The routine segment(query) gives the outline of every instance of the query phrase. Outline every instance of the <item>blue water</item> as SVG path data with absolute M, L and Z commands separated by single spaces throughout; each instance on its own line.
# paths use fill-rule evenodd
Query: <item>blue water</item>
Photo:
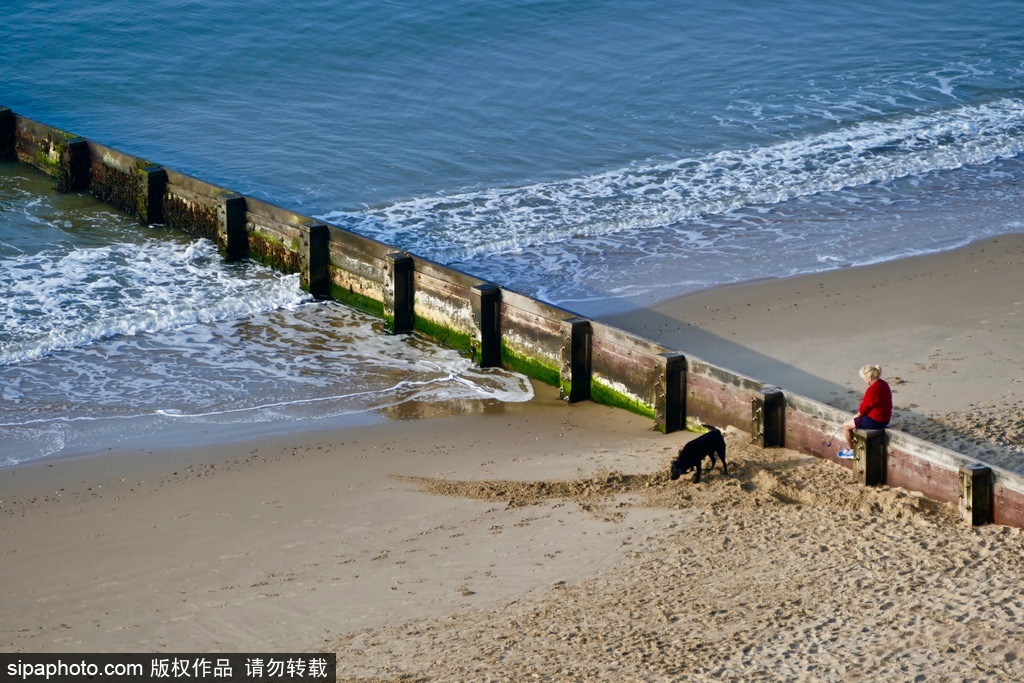
M 60 195 L 52 191 L 53 180 L 25 166 L 0 161 L 0 222 L 6 234 L 0 241 L 0 435 L 0 467 L 51 456 L 71 456 L 115 449 L 204 444 L 294 430 L 318 429 L 415 416 L 425 410 L 478 411 L 495 402 L 528 400 L 533 390 L 523 377 L 499 370 L 475 368 L 468 358 L 413 336 L 384 334 L 381 322 L 335 303 L 315 302 L 301 290 L 296 275 L 284 276 L 251 262 L 225 263 L 212 243 L 158 227 L 144 227 L 84 194 Z
M 1003 1 L 717 3 L 586 2 L 388 2 L 228 3 L 111 0 L 76 4 L 7 0 L 0 23 L 0 103 L 30 117 L 207 180 L 345 226 L 590 316 L 598 316 L 723 283 L 829 269 L 952 248 L 983 237 L 1024 230 L 1024 5 Z M 52 278 L 20 281 L 24 310 L 62 309 L 64 332 L 37 330 L 8 365 L 16 379 L 34 371 L 35 364 L 63 361 L 129 335 L 148 341 L 179 331 L 186 321 L 121 328 L 95 325 L 112 296 L 98 285 L 89 296 L 40 302 L 37 291 L 64 277 L 86 277 L 49 266 L 72 254 L 72 262 L 97 257 L 65 228 L 64 207 L 28 221 L 22 200 L 0 217 L 0 259 L 31 259 Z M 251 316 L 304 308 L 277 292 L 246 310 L 199 313 L 189 325 L 256 325 Z M 94 242 L 133 243 L 113 221 L 94 229 Z M 180 242 L 182 269 L 201 260 L 204 247 Z M 124 252 L 105 259 L 112 282 L 126 276 Z M 270 274 L 229 270 L 214 277 L 267 280 Z M 22 179 L 7 186 L 17 195 L 38 181 Z M 3 334 L 27 332 L 9 316 Z M 140 287 L 137 301 L 145 303 L 158 287 Z M 52 252 L 37 246 L 40 235 L 61 247 Z M 198 302 L 205 286 L 199 277 L 192 286 Z

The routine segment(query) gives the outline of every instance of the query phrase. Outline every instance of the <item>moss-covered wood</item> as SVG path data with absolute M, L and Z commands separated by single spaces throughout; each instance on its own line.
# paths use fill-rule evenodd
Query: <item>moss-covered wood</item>
M 180 229 L 191 235 L 208 239 L 218 244 L 218 222 L 215 207 L 187 199 L 177 194 L 166 193 L 163 200 L 163 220 L 170 227 Z
M 90 150 L 87 141 L 81 138 L 74 138 L 66 141 L 60 153 L 60 163 L 57 176 L 57 191 L 67 193 L 87 190 L 90 186 L 91 172 Z
M 333 299 L 358 310 L 368 313 L 382 319 L 385 318 L 383 301 L 365 295 L 355 291 L 350 287 L 342 287 L 335 283 L 331 283 L 330 294 Z
M 552 364 L 543 362 L 537 358 L 524 355 L 512 349 L 506 344 L 502 342 L 501 354 L 502 368 L 521 373 L 555 387 L 560 386 L 560 372 L 558 367 Z
M 250 226 L 248 239 L 249 247 L 249 257 L 283 273 L 300 273 L 302 269 L 301 255 L 296 245 L 288 245 L 281 238 L 254 227 Z
M 598 403 L 624 409 L 637 414 L 655 419 L 655 412 L 654 408 L 635 398 L 616 391 L 605 384 L 598 381 L 592 381 L 590 386 L 591 400 Z
M 477 355 L 472 335 L 434 322 L 426 317 L 416 315 L 414 319 L 414 330 L 444 346 L 468 353 L 472 355 Z
M 137 173 L 125 173 L 110 166 L 103 166 L 92 180 L 89 187 L 89 192 L 102 201 L 112 204 L 123 211 L 133 215 L 137 214 L 139 203 L 139 178 Z

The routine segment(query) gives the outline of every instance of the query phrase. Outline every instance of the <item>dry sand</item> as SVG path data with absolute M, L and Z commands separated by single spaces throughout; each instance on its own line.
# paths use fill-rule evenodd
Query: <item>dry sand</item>
M 690 434 L 659 435 L 647 419 L 595 404 L 564 405 L 550 387 L 537 386 L 537 399 L 525 404 L 487 406 L 479 411 L 186 451 L 161 450 L 101 455 L 0 470 L 1 649 L 6 652 L 177 652 L 336 651 L 340 680 L 367 681 L 915 681 L 1024 681 L 1024 532 L 1003 527 L 970 528 L 958 520 L 956 510 L 898 489 L 857 487 L 846 468 L 789 451 L 752 447 L 745 433 L 729 429 L 729 474 L 716 467 L 698 484 L 667 479 L 668 463 Z M 819 297 L 802 297 L 775 329 L 699 295 L 668 304 L 705 312 L 706 318 L 674 324 L 708 345 L 694 354 L 848 409 L 857 392 L 856 367 L 873 360 L 888 366 L 903 416 L 930 420 L 982 410 L 1019 423 L 1020 361 L 1021 239 L 1002 238 L 959 253 L 819 276 Z M 814 339 L 806 331 L 843 308 L 854 321 L 863 311 L 855 295 L 885 277 L 890 299 L 905 297 L 886 320 L 889 336 L 828 323 Z M 666 337 L 679 333 L 661 311 L 651 311 L 646 323 Z M 800 285 L 796 280 L 759 283 L 733 303 L 760 292 Z M 958 386 L 954 373 L 971 386 L 959 404 L 936 387 Z M 964 260 L 974 262 L 987 287 L 956 271 Z M 1001 454 L 1008 452 L 977 430 L 965 433 Z M 979 299 L 957 304 L 969 280 Z M 946 323 L 932 308 L 943 300 Z M 705 295 L 735 296 L 741 287 Z M 727 361 L 711 356 L 718 343 Z
M 754 378 L 854 413 L 865 388 L 856 371 L 865 364 L 879 364 L 895 395 L 893 427 L 1000 466 L 1024 473 L 1024 235 L 1005 235 L 950 252 L 825 273 L 724 287 L 674 299 L 650 309 L 611 317 L 609 323 Z

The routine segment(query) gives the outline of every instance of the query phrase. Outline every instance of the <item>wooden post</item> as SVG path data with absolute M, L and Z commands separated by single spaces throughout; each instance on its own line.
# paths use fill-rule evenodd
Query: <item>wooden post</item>
M 882 485 L 886 483 L 887 450 L 885 430 L 854 430 L 855 454 L 853 473 L 854 481 L 867 486 Z
M 684 354 L 668 352 L 659 355 L 659 362 L 661 366 L 660 376 L 657 383 L 655 401 L 655 411 L 656 427 L 663 433 L 670 433 L 686 429 L 686 358 Z
M 762 447 L 780 447 L 784 446 L 785 426 L 785 400 L 783 392 L 778 387 L 765 387 L 754 393 L 752 400 L 752 443 Z
M 311 223 L 299 225 L 300 237 L 300 254 L 301 270 L 300 277 L 302 287 L 315 297 L 322 298 L 330 295 L 329 251 L 329 239 L 330 235 L 328 225 L 321 223 Z
M 497 367 L 501 365 L 500 347 L 501 343 L 500 309 L 501 291 L 498 286 L 491 284 L 481 284 L 473 287 L 471 291 L 471 302 L 472 314 L 475 328 L 474 337 L 474 356 L 480 367 Z
M 140 223 L 144 225 L 162 223 L 164 219 L 163 201 L 167 183 L 167 171 L 159 166 L 149 166 L 138 169 L 139 183 L 138 196 L 136 204 L 136 215 Z
M 570 318 L 562 321 L 562 330 L 563 342 L 561 352 L 560 395 L 565 402 L 572 403 L 590 399 L 590 389 L 592 372 L 591 359 L 592 328 L 590 321 L 580 318 Z
M 87 190 L 91 180 L 91 167 L 90 152 L 87 141 L 81 138 L 71 138 L 60 149 L 60 153 L 58 173 L 57 191 L 64 193 Z
M 384 316 L 393 334 L 414 331 L 414 284 L 413 280 L 414 264 L 412 257 L 408 254 L 403 252 L 396 252 L 386 255 L 386 273 L 384 297 Z
M 6 107 L 0 106 L 0 160 L 7 160 L 15 158 L 15 142 L 17 121 L 14 112 Z
M 249 257 L 248 234 L 246 227 L 247 213 L 246 201 L 243 196 L 234 193 L 230 193 L 219 199 L 217 206 L 218 232 L 218 242 L 225 259 L 229 261 L 242 260 Z
M 961 519 L 975 526 L 989 524 L 993 522 L 993 502 L 992 469 L 979 463 L 965 464 L 959 468 L 958 482 L 959 486 L 959 509 Z

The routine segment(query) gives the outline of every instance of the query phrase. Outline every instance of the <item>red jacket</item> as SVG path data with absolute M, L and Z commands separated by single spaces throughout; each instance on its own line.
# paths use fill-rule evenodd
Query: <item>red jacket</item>
M 892 396 L 890 387 L 884 380 L 878 379 L 868 386 L 858 409 L 859 413 L 872 419 L 881 424 L 888 425 L 892 416 Z

